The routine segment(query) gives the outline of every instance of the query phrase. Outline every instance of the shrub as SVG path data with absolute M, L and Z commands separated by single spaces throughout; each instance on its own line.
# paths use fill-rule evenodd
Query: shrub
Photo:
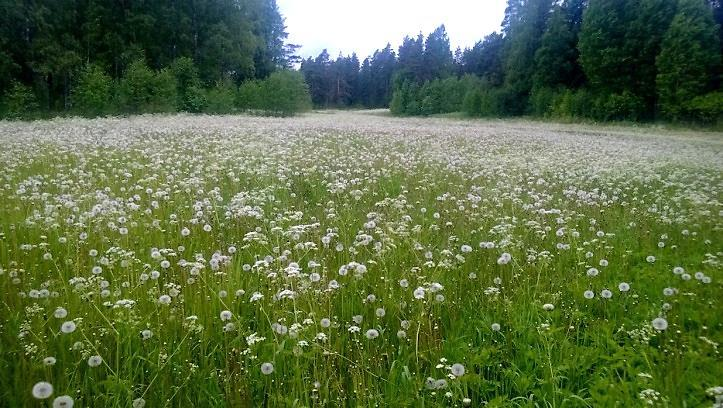
M 289 71 L 285 70 L 273 73 L 261 83 L 261 95 L 260 106 L 267 114 L 284 117 L 307 111 L 311 109 L 311 99 L 308 87 L 301 73 L 294 71 Z
M 173 61 L 170 68 L 176 82 L 176 109 L 180 111 L 195 112 L 199 112 L 203 110 L 205 106 L 205 97 L 202 88 L 197 67 L 194 64 L 192 59 L 187 57 L 180 57 Z
M 33 119 L 38 116 L 40 106 L 34 93 L 31 88 L 17 81 L 13 81 L 3 97 L 2 105 L 2 109 L 4 116 L 10 119 L 23 120 Z
M 152 70 L 140 59 L 130 64 L 120 83 L 119 92 L 120 105 L 124 111 L 129 113 L 166 112 L 175 110 L 176 102 L 176 81 L 171 70 L 165 69 L 156 73 Z
M 723 91 L 719 91 L 700 96 L 694 98 L 684 106 L 690 119 L 708 124 L 721 124 L 723 121 Z
M 101 116 L 110 113 L 112 109 L 112 100 L 113 82 L 110 76 L 106 74 L 102 68 L 96 65 L 87 65 L 81 72 L 77 84 L 71 94 L 71 99 L 73 110 L 82 116 L 91 117 Z
M 235 100 L 236 107 L 242 110 L 260 109 L 263 89 L 261 82 L 256 80 L 251 80 L 244 82 L 239 86 L 236 96 L 236 102 Z
M 235 92 L 233 83 L 229 80 L 225 80 L 221 81 L 218 81 L 214 87 L 207 90 L 206 93 L 206 105 L 203 111 L 212 114 L 228 114 L 234 112 L 235 108 L 234 102 L 235 98 Z
M 481 116 L 482 91 L 479 87 L 475 87 L 468 90 L 465 95 L 462 106 L 462 110 L 465 115 L 472 117 L 477 117 Z

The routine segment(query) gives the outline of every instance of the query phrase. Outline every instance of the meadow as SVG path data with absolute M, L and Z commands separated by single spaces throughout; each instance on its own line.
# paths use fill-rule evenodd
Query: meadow
M 537 122 L 394 118 L 356 112 L 339 112 L 286 119 L 187 115 L 0 123 L 0 407 L 448 407 L 723 407 L 723 361 L 718 347 L 723 340 L 723 138 L 720 133 L 697 133 L 662 129 L 549 124 Z

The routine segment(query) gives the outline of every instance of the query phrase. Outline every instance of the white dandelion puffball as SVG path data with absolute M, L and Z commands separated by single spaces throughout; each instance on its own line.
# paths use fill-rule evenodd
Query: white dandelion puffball
M 505 252 L 498 258 L 497 263 L 500 265 L 504 265 L 508 264 L 511 260 L 512 258 L 511 254 Z
M 612 297 L 612 293 L 610 290 L 606 289 L 605 289 L 601 291 L 601 297 L 605 299 L 609 299 Z
M 32 394 L 34 398 L 39 399 L 46 399 L 50 397 L 53 393 L 53 385 L 47 382 L 42 381 L 35 384 L 32 389 Z
M 76 326 L 75 322 L 71 321 L 67 321 L 62 324 L 60 329 L 62 333 L 68 334 L 73 332 L 76 330 Z
M 656 330 L 661 331 L 666 330 L 668 326 L 668 324 L 667 320 L 661 317 L 657 317 L 659 318 L 655 318 L 652 322 L 652 325 Z
M 656 260 L 655 256 L 650 255 L 646 257 L 646 261 L 649 263 L 654 263 Z
M 54 312 L 54 317 L 60 319 L 64 318 L 66 317 L 68 313 L 66 309 L 61 307 L 58 307 Z
M 592 267 L 587 270 L 587 274 L 589 277 L 593 277 L 598 275 L 599 274 L 599 270 L 596 268 Z
M 370 329 L 366 331 L 365 336 L 369 339 L 371 340 L 376 338 L 379 336 L 379 332 L 375 329 Z
M 381 308 L 377 308 L 375 312 L 376 316 L 380 318 L 384 317 L 386 314 L 386 313 L 385 309 Z
M 424 288 L 420 287 L 418 287 L 413 293 L 415 299 L 421 300 L 422 299 L 425 297 L 425 292 Z
M 626 292 L 630 290 L 630 286 L 629 284 L 625 282 L 621 282 L 618 286 L 619 291 L 624 292 Z
M 55 364 L 57 360 L 56 359 L 55 357 L 51 356 L 50 356 L 43 359 L 43 364 L 47 366 L 51 366 Z
M 555 308 L 553 304 L 547 303 L 542 306 L 542 308 L 546 311 L 551 311 Z
M 147 329 L 142 331 L 141 332 L 141 337 L 143 340 L 147 340 L 151 338 L 153 335 L 152 331 Z
M 326 318 L 322 318 L 320 321 L 320 324 L 322 328 L 327 328 L 331 326 L 331 322 L 330 319 Z
M 491 326 L 491 330 L 496 331 L 494 332 L 499 332 L 501 329 L 501 327 L 499 323 L 492 323 Z
M 145 399 L 141 398 L 137 398 L 132 401 L 132 408 L 144 408 L 146 404 L 146 403 Z
M 227 321 L 231 320 L 232 316 L 232 312 L 228 310 L 223 310 L 225 311 L 220 312 L 220 319 L 223 321 Z
M 583 295 L 586 299 L 590 299 L 594 298 L 595 295 L 593 291 L 589 290 L 586 290 Z
M 270 375 L 274 371 L 274 367 L 272 363 L 268 362 L 266 362 L 261 365 L 261 370 L 262 374 L 266 375 Z
M 103 361 L 102 357 L 98 355 L 94 355 L 94 356 L 89 357 L 87 361 L 89 367 L 93 368 L 97 367 L 101 365 Z
M 53 402 L 53 408 L 72 408 L 74 404 L 74 400 L 69 396 L 68 395 L 64 395 L 62 396 L 56 397 Z
M 677 275 L 680 275 L 684 273 L 685 271 L 683 267 L 677 266 L 673 268 L 673 273 Z
M 456 363 L 451 366 L 451 372 L 454 376 L 459 377 L 465 374 L 465 369 L 463 365 L 458 363 Z
M 168 295 L 161 295 L 159 298 L 159 303 L 165 305 L 169 305 L 171 302 L 171 297 Z

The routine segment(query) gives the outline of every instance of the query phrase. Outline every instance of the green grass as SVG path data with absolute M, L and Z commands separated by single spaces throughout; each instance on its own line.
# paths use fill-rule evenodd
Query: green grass
M 536 124 L 425 122 L 339 113 L 294 119 L 177 117 L 1 125 L 0 187 L 0 407 L 50 406 L 53 398 L 67 393 L 82 407 L 125 407 L 141 397 L 148 407 L 177 406 L 419 406 L 558 407 L 711 406 L 715 400 L 706 390 L 723 384 L 723 364 L 717 345 L 723 341 L 721 297 L 721 141 L 627 134 L 572 134 Z M 30 389 L 40 380 L 54 385 L 54 395 L 48 400 L 35 400 Z M 684 280 L 672 270 L 679 265 L 688 273 L 700 272 L 712 281 Z M 340 275 L 340 268 L 352 262 L 366 265 L 366 273 Z M 655 330 L 650 322 L 661 315 L 670 323 L 666 331 Z M 61 323 L 72 320 L 78 325 L 74 333 L 60 333 Z M 640 396 L 647 389 L 661 396 L 650 406 Z M 443 388 L 429 388 L 427 378 L 447 380 Z M 464 376 L 449 375 L 454 363 L 465 366 Z M 88 367 L 92 354 L 104 358 L 100 367 Z M 271 362 L 274 372 L 264 376 L 260 365 Z M 497 264 L 502 252 L 512 255 L 509 264 Z M 53 317 L 59 307 L 68 310 L 67 318 Z M 631 284 L 629 293 L 617 290 L 621 281 Z M 169 306 L 159 303 L 160 296 L 173 295 Z M 423 300 L 412 295 L 419 286 L 425 290 Z M 133 307 L 113 307 L 124 300 L 134 301 Z M 593 266 L 601 271 L 595 278 L 585 274 Z M 364 336 L 372 328 L 380 333 L 374 340 Z M 233 316 L 225 323 L 219 315 L 226 309 Z M 480 242 L 495 242 L 494 249 L 481 249 Z M 604 288 L 612 290 L 612 299 L 600 298 Z M 592 300 L 582 297 L 588 288 L 596 293 Z M 42 363 L 49 355 L 56 359 L 54 366 Z M 286 289 L 293 297 L 274 299 Z M 341 287 L 328 289 L 334 279 Z

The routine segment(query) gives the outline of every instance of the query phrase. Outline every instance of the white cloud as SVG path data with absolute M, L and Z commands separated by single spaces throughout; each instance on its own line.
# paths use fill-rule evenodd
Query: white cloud
M 304 57 L 315 56 L 323 49 L 327 48 L 331 56 L 336 57 L 340 51 L 346 55 L 356 51 L 361 61 L 377 49 L 382 48 L 389 42 L 396 51 L 405 35 L 417 35 L 420 31 L 426 35 L 441 24 L 445 24 L 454 51 L 457 46 L 466 47 L 471 45 L 493 31 L 498 31 L 503 18 L 506 0 L 378 0 L 277 0 L 282 15 L 286 18 L 287 30 L 290 34 L 289 42 L 303 45 L 298 54 Z

